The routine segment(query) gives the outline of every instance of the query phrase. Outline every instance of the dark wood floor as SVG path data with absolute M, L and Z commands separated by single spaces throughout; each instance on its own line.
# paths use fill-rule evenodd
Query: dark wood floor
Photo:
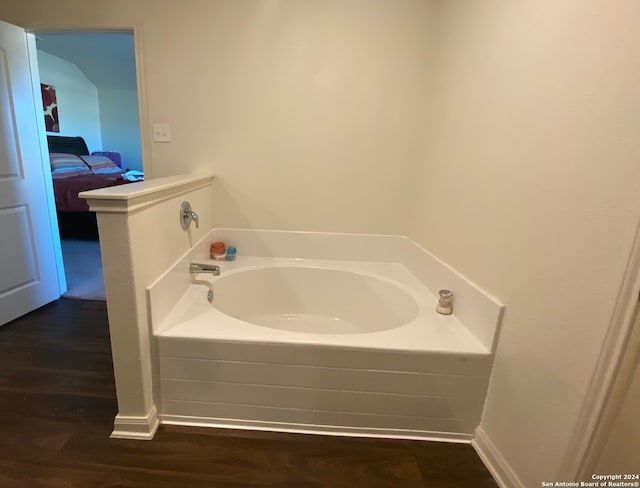
M 493 487 L 497 486 L 470 445 L 410 441 L 380 440 L 168 426 L 161 427 L 153 441 L 111 440 L 109 436 L 117 409 L 105 306 L 105 302 L 62 299 L 0 328 L 0 487 L 182 487 L 261 488 L 474 487 Z

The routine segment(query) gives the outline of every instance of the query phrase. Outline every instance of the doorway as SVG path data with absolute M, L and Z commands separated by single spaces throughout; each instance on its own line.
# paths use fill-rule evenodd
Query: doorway
M 82 155 L 80 164 L 90 164 L 90 172 L 104 172 L 99 175 L 74 175 L 67 178 L 64 171 L 58 172 L 52 157 L 52 175 L 67 288 L 65 297 L 83 299 L 106 299 L 95 215 L 87 211 L 84 201 L 75 200 L 78 192 L 100 187 L 100 183 L 89 182 L 89 178 L 140 180 L 143 175 L 134 39 L 133 32 L 35 32 L 38 64 L 43 100 L 46 133 L 51 153 L 62 154 L 69 152 L 73 156 L 85 153 L 97 162 L 95 167 Z M 75 143 L 66 146 L 66 138 L 82 138 L 86 149 L 77 150 Z M 107 174 L 101 158 L 111 161 L 119 168 L 111 168 Z M 53 138 L 60 142 L 52 146 Z

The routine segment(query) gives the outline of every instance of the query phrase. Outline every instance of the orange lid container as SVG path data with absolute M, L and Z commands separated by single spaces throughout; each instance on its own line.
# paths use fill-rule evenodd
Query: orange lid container
M 221 255 L 226 253 L 226 248 L 224 243 L 222 242 L 215 242 L 211 244 L 211 249 L 210 247 L 211 252 L 211 256 L 217 255 Z

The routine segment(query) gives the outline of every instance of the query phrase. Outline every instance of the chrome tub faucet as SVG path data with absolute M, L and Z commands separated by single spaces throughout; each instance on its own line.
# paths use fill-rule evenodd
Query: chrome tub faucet
M 220 275 L 220 268 L 218 265 L 208 264 L 191 263 L 189 267 L 190 273 L 211 273 L 215 276 Z

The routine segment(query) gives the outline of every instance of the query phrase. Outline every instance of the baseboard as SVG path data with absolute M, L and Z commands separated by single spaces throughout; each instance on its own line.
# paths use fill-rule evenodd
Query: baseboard
M 526 488 L 519 479 L 509 464 L 491 441 L 482 427 L 477 427 L 474 439 L 470 442 L 483 462 L 494 478 L 498 485 L 502 488 Z
M 114 429 L 110 437 L 112 438 L 142 440 L 152 440 L 159 425 L 159 421 L 156 408 L 153 405 L 147 415 L 141 417 L 135 416 L 125 416 L 118 414 L 114 420 Z
M 420 440 L 456 443 L 470 443 L 472 436 L 468 434 L 450 433 L 445 432 L 407 431 L 393 429 L 359 428 L 274 422 L 243 420 L 220 418 L 190 417 L 178 415 L 160 415 L 160 420 L 162 424 L 235 429 L 269 431 L 321 435 L 397 439 Z

